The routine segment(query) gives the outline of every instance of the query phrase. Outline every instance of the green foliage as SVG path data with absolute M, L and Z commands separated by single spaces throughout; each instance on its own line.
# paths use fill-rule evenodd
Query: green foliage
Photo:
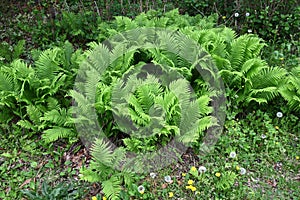
M 288 76 L 286 76 L 285 80 L 285 84 L 283 84 L 279 91 L 285 100 L 287 100 L 288 104 L 290 107 L 290 108 L 296 110 L 294 111 L 299 111 L 300 109 L 300 66 L 299 66 L 292 69 Z
M 39 132 L 45 132 L 44 140 L 48 142 L 52 142 L 60 138 L 71 138 L 76 136 L 73 125 L 71 122 L 71 114 L 68 110 L 70 103 L 70 99 L 64 97 L 73 84 L 78 63 L 80 50 L 73 53 L 74 49 L 70 43 L 66 42 L 64 47 L 58 47 L 41 52 L 38 58 L 33 65 L 29 65 L 23 61 L 18 59 L 13 61 L 9 64 L 2 64 L 0 74 L 0 86 L 1 90 L 0 101 L 1 110 L 3 110 L 3 115 L 1 115 L 1 123 L 10 123 L 14 119 L 16 124 L 24 128 L 32 131 L 32 134 Z
M 46 182 L 43 182 L 42 184 L 41 191 L 37 191 L 23 190 L 22 191 L 23 194 L 30 199 L 35 200 L 47 199 L 48 200 L 54 200 L 58 199 L 69 200 L 77 198 L 80 198 L 83 192 L 78 189 L 79 188 L 74 188 L 74 186 L 69 184 L 68 185 L 61 183 L 56 186 L 53 188 L 49 186 Z

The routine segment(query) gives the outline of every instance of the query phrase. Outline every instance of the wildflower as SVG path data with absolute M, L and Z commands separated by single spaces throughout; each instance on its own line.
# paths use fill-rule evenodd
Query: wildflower
M 220 177 L 221 175 L 222 174 L 218 172 L 214 174 L 216 175 L 214 176 Z
M 173 182 L 170 176 L 168 175 L 169 176 L 165 176 L 164 179 L 167 183 L 172 183 Z
M 145 190 L 145 187 L 141 185 L 139 186 L 138 187 L 138 191 L 140 194 L 144 194 Z
M 299 160 L 299 156 L 294 157 L 297 159 L 295 160 Z
M 205 173 L 207 171 L 206 167 L 202 166 L 200 166 L 198 170 L 200 173 Z
M 196 167 L 194 166 L 192 166 L 191 169 L 192 172 L 197 171 Z
M 174 197 L 174 193 L 173 192 L 169 192 L 169 196 L 170 198 Z
M 280 61 L 283 61 L 285 59 L 282 57 L 278 59 L 282 60 Z
M 236 166 L 236 170 L 240 170 L 240 167 L 238 166 Z
M 97 198 L 98 197 L 94 196 L 93 195 L 92 200 L 97 200 Z
M 101 199 L 103 200 L 107 200 L 107 198 L 105 196 Z
M 156 173 L 150 173 L 150 177 L 154 179 L 156 177 Z
M 226 16 L 222 16 L 222 19 L 226 19 Z
M 248 12 L 246 12 L 245 16 L 248 17 L 250 16 L 250 13 Z
M 247 33 L 252 33 L 252 30 L 250 29 L 246 30 L 249 32 Z
M 236 157 L 236 153 L 234 152 L 230 152 L 229 157 L 231 158 L 235 158 Z
M 186 189 L 189 189 L 194 192 L 198 189 L 197 188 L 191 185 L 186 186 Z
M 234 13 L 235 18 L 236 17 L 239 17 L 239 13 Z
M 282 112 L 278 112 L 277 111 L 276 116 L 279 118 L 283 117 L 283 113 Z
M 195 182 L 192 180 L 188 180 L 188 184 L 191 185 Z
M 261 136 L 262 139 L 265 139 L 266 137 L 265 133 L 264 135 L 263 133 Z
M 244 168 L 240 168 L 240 174 L 242 175 L 246 174 L 246 169 Z
M 274 126 L 276 127 L 274 128 L 278 130 L 280 128 L 278 126 Z
M 186 173 L 182 173 L 182 176 L 185 177 L 186 175 Z

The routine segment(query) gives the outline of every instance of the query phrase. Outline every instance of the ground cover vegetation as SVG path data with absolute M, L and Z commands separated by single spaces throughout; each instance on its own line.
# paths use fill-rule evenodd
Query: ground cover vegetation
M 242 2 L 238 1 L 165 1 L 51 1 L 1 2 L 0 65 L 0 123 L 0 172 L 1 176 L 0 199 L 182 199 L 298 199 L 300 184 L 299 150 L 300 114 L 300 76 L 299 43 L 300 7 L 296 1 L 279 0 Z M 130 166 L 121 171 L 117 170 L 129 152 L 134 152 L 142 159 L 146 152 L 154 152 L 166 146 L 174 137 L 189 147 L 177 163 L 150 173 L 134 173 Z M 219 94 L 213 90 L 195 66 L 175 53 L 190 47 L 188 41 L 193 41 L 202 48 L 200 62 L 204 65 L 208 56 L 219 72 L 207 71 L 212 76 L 220 76 L 224 83 L 226 102 L 226 114 L 224 124 L 214 120 L 212 102 Z M 149 33 L 144 30 L 154 28 L 175 31 L 181 34 L 158 34 L 156 39 L 171 52 L 149 45 L 142 49 L 137 47 L 125 53 L 119 49 L 126 48 L 126 41 L 115 39 L 113 51 L 101 42 L 118 34 L 131 41 L 145 42 Z M 210 128 L 217 124 L 224 128 L 214 148 L 204 155 L 201 143 Z M 102 129 L 102 136 L 92 141 L 89 148 L 85 147 L 78 131 L 94 127 L 96 122 Z M 134 134 L 127 134 L 129 121 L 141 128 L 155 122 L 161 129 L 147 130 L 150 136 L 142 138 Z M 109 58 L 116 58 L 105 70 L 100 67 Z M 89 111 L 92 106 L 98 119 L 93 122 Z M 114 152 L 104 136 L 119 147 Z M 158 106 L 162 112 L 153 113 L 152 106 Z M 117 123 L 116 117 L 127 119 L 122 123 Z M 129 39 L 125 32 L 133 34 L 135 39 Z M 83 114 L 75 116 L 77 110 Z M 176 74 L 170 79 L 169 73 Z M 181 35 L 189 39 L 183 41 Z M 193 95 L 188 85 L 193 87 Z

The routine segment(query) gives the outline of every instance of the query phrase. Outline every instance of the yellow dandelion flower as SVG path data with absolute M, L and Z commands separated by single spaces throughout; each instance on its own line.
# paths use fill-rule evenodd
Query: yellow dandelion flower
M 182 176 L 185 177 L 186 175 L 186 173 L 182 173 Z
M 296 160 L 299 160 L 299 156 L 296 156 Z
M 195 192 L 197 190 L 196 187 L 192 186 L 191 189 L 191 191 Z
M 222 174 L 218 172 L 214 174 L 216 175 L 214 176 L 220 177 L 221 175 Z
M 97 198 L 98 197 L 94 196 L 93 195 L 92 200 L 97 200 Z
M 185 187 L 187 188 L 185 189 L 189 189 L 193 186 L 189 185 Z
M 174 197 L 174 193 L 173 192 L 169 192 L 169 196 L 170 198 Z
M 191 167 L 191 171 L 194 171 L 192 172 L 197 171 L 196 167 L 194 166 L 193 166 Z
M 274 126 L 276 127 L 274 128 L 278 130 L 280 128 L 278 126 Z
M 223 19 L 226 19 L 226 16 L 222 16 Z
M 107 200 L 107 198 L 105 197 L 103 197 L 102 200 Z
M 195 191 L 197 190 L 196 187 L 192 186 L 193 185 L 190 185 L 186 186 L 186 189 L 189 189 L 194 192 Z
M 191 185 L 195 182 L 192 180 L 188 180 L 188 184 Z
M 240 170 L 240 167 L 238 166 L 236 166 L 236 170 Z

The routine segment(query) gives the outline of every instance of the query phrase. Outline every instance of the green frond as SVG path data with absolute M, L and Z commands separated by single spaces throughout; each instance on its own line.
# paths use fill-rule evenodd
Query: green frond
M 250 79 L 259 74 L 261 70 L 268 68 L 267 62 L 258 58 L 248 59 L 243 65 L 242 64 L 241 71 L 244 75 L 246 77 Z
M 299 111 L 300 109 L 300 66 L 292 69 L 291 71 L 285 79 L 284 84 L 280 87 L 279 91 L 282 97 L 286 100 L 287 100 L 289 106 L 292 110 Z
M 36 126 L 27 120 L 20 120 L 17 122 L 17 126 L 18 125 L 23 128 L 30 130 L 37 130 Z
M 9 74 L 2 71 L 0 71 L 0 92 L 9 91 L 14 91 L 14 81 L 13 77 Z
M 59 127 L 55 127 L 48 129 L 44 131 L 43 132 L 42 138 L 46 143 L 50 143 L 56 141 L 61 138 L 68 138 L 75 137 L 76 135 L 73 130 L 74 129 L 69 128 Z
M 28 105 L 26 108 L 27 114 L 28 115 L 30 120 L 35 124 L 37 125 L 41 123 L 42 112 L 40 108 L 36 106 L 32 105 Z
M 119 177 L 117 176 L 112 176 L 111 178 L 107 180 L 102 182 L 101 187 L 102 185 L 102 190 L 106 197 L 110 200 L 119 200 L 120 198 L 120 193 L 122 189 L 121 185 L 121 181 Z
M 63 108 L 61 109 L 55 109 L 45 112 L 43 117 L 40 118 L 41 120 L 50 122 L 51 123 L 56 124 L 58 126 L 65 126 L 67 121 L 68 121 L 68 118 L 71 117 L 69 113 L 68 114 L 67 109 Z
M 106 142 L 102 139 L 96 139 L 96 140 L 92 146 L 91 151 L 93 153 L 91 153 L 93 157 L 97 162 L 102 163 L 102 164 L 107 166 L 111 166 L 113 162 L 115 156 L 113 154 L 112 147 Z
M 35 63 L 35 64 L 37 75 L 40 79 L 48 79 L 52 80 L 57 74 L 61 69 L 60 66 L 60 61 L 59 57 L 61 53 L 61 49 L 59 48 L 52 48 L 54 49 L 49 49 L 44 51 L 40 54 L 39 58 Z
M 259 38 L 252 35 L 242 35 L 231 42 L 230 48 L 229 51 L 229 56 L 228 58 L 231 64 L 232 68 L 239 71 L 244 62 L 250 59 L 255 58 L 259 56 L 261 50 L 265 45 L 266 44 L 262 43 L 262 39 Z

